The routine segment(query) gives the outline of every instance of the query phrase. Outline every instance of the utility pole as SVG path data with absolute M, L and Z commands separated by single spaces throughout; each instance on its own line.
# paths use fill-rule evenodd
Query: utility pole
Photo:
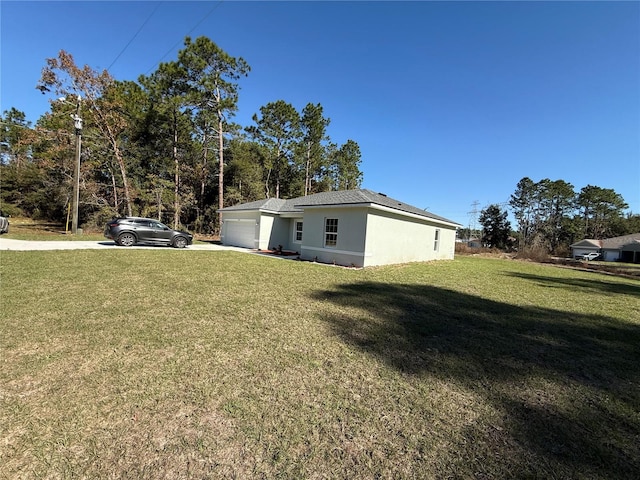
M 474 236 L 476 229 L 476 224 L 478 212 L 479 201 L 475 200 L 472 204 L 473 210 L 467 213 L 470 215 L 469 230 L 469 241 L 471 238 L 473 234 Z
M 80 173 L 81 151 L 82 125 L 83 121 L 79 114 L 81 98 L 78 94 L 77 100 L 76 113 L 72 116 L 75 125 L 76 145 L 76 161 L 74 177 L 74 195 L 72 223 L 72 234 L 76 235 L 78 231 L 79 189 Z

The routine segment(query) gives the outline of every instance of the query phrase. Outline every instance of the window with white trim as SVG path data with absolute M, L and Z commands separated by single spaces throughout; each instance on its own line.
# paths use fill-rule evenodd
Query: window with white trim
M 325 247 L 334 247 L 337 245 L 338 229 L 338 219 L 334 218 L 325 218 L 325 241 L 324 243 Z
M 295 221 L 294 238 L 294 242 L 298 243 L 302 243 L 303 225 L 303 221 Z
M 434 244 L 434 251 L 438 251 L 439 249 L 440 231 L 440 229 L 436 229 L 435 231 Z

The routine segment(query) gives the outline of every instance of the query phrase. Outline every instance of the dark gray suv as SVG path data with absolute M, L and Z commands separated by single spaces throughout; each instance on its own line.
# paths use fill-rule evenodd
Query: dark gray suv
M 182 248 L 192 244 L 193 236 L 187 232 L 174 230 L 156 220 L 146 218 L 132 217 L 127 217 L 123 218 L 115 218 L 106 224 L 104 232 L 104 236 L 115 241 L 118 245 L 125 246 L 131 246 L 136 244 L 167 245 L 177 248 Z

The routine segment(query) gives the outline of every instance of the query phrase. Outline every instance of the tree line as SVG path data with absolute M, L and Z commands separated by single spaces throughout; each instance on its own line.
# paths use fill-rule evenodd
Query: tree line
M 573 185 L 563 180 L 551 180 L 546 178 L 536 182 L 525 176 L 518 183 L 514 192 L 510 197 L 508 205 L 516 222 L 516 229 L 512 231 L 512 226 L 508 219 L 508 211 L 497 204 L 490 205 L 481 211 L 479 219 L 482 229 L 482 241 L 485 246 L 500 248 L 516 248 L 521 251 L 533 250 L 562 255 L 569 253 L 569 246 L 585 238 L 602 239 L 632 234 L 640 232 L 640 214 L 624 213 L 628 206 L 621 195 L 610 189 L 589 185 L 576 192 Z
M 99 226 L 112 217 L 121 215 L 153 217 L 177 226 L 184 225 L 200 233 L 216 233 L 220 227 L 217 209 L 234 204 L 272 197 L 290 198 L 324 191 L 357 188 L 362 184 L 360 147 L 353 139 L 337 146 L 326 133 L 330 122 L 321 104 L 309 103 L 300 111 L 283 99 L 264 104 L 253 116 L 253 125 L 242 126 L 232 122 L 238 107 L 239 80 L 249 74 L 251 68 L 243 58 L 230 56 L 207 37 L 187 38 L 175 61 L 160 64 L 154 73 L 140 76 L 137 81 L 117 81 L 107 72 L 77 66 L 71 54 L 64 51 L 47 60 L 36 88 L 51 97 L 51 108 L 33 126 L 16 107 L 2 113 L 1 188 L 0 197 L 5 211 L 62 222 L 67 216 L 72 198 L 77 141 L 81 142 L 81 164 L 79 214 L 81 226 Z M 74 119 L 82 119 L 81 130 L 74 127 Z

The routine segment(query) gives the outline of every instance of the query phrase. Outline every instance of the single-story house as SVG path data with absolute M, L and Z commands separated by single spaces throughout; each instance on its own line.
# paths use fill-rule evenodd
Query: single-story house
M 278 249 L 298 252 L 300 259 L 349 266 L 365 267 L 369 266 L 453 258 L 456 234 L 456 230 L 460 224 L 370 190 L 359 189 L 355 190 L 324 192 L 287 200 L 271 198 L 219 209 L 222 219 L 221 240 L 224 245 L 233 245 L 259 250 L 271 250 Z
M 468 246 L 471 248 L 482 248 L 483 246 L 482 242 L 480 238 L 470 238 L 468 242 Z
M 603 261 L 619 261 L 631 263 L 640 263 L 640 233 L 627 235 L 600 240 L 592 239 L 586 239 L 571 245 L 573 259 L 581 256 L 592 252 L 599 253 Z

